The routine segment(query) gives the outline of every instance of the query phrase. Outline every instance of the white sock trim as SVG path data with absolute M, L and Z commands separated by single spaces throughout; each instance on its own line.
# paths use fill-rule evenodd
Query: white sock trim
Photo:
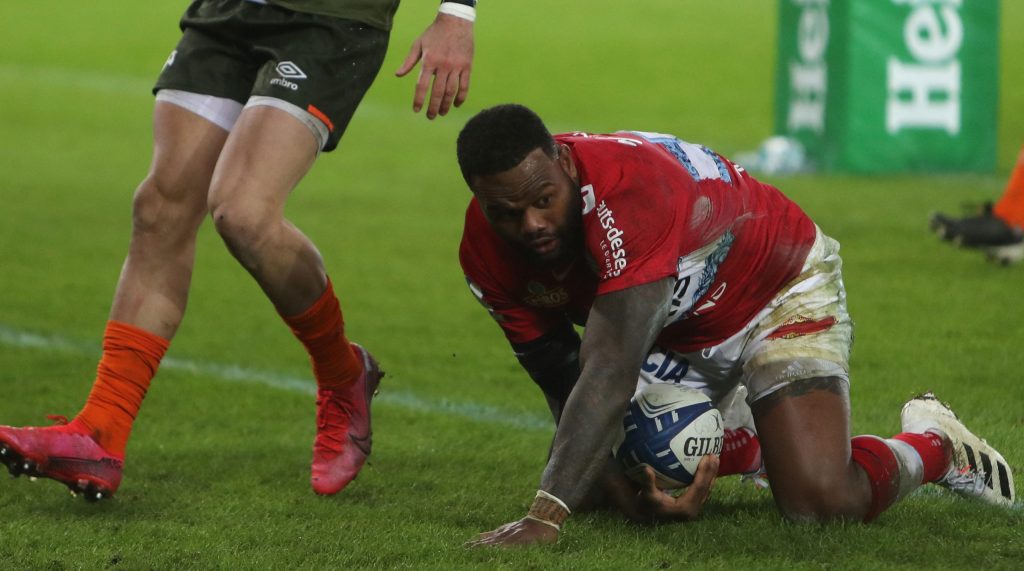
M 923 484 L 924 468 L 923 459 L 913 446 L 903 441 L 892 439 L 883 440 L 896 457 L 900 473 L 899 488 L 896 501 L 901 500 Z

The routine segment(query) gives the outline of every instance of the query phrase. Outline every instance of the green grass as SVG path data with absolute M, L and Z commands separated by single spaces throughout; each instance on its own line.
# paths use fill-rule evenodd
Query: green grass
M 514 568 L 1016 568 L 1024 557 L 1024 512 L 983 507 L 928 489 L 889 511 L 873 525 L 798 526 L 782 522 L 769 495 L 723 479 L 699 524 L 636 527 L 609 513 L 573 517 L 557 547 L 511 552 L 463 550 L 464 540 L 522 514 L 539 479 L 551 433 L 541 396 L 514 361 L 500 333 L 467 292 L 455 256 L 467 194 L 454 164 L 454 136 L 472 112 L 511 99 L 534 106 L 557 130 L 630 128 L 672 132 L 730 154 L 752 148 L 770 134 L 775 3 L 653 0 L 640 4 L 595 0 L 586 3 L 525 1 L 482 3 L 473 87 L 465 108 L 432 123 L 410 113 L 412 82 L 391 77 L 411 41 L 430 17 L 434 4 L 407 2 L 400 12 L 388 61 L 336 153 L 323 158 L 293 197 L 287 214 L 320 246 L 342 298 L 351 336 L 374 350 L 389 373 L 375 408 L 376 443 L 372 464 L 343 495 L 324 500 L 308 490 L 308 460 L 314 427 L 306 358 L 255 285 L 227 253 L 209 225 L 203 227 L 190 310 L 135 427 L 124 483 L 115 500 L 95 506 L 71 499 L 57 483 L 14 481 L 0 483 L 0 568 Z M 0 259 L 0 423 L 39 424 L 45 413 L 75 414 L 90 388 L 102 330 L 130 231 L 130 196 L 150 160 L 150 83 L 178 37 L 176 22 L 184 2 L 87 2 L 14 3 L 0 17 Z M 1024 4 L 1003 1 L 999 171 L 990 175 L 890 177 L 807 176 L 773 179 L 841 243 L 856 338 L 853 361 L 853 431 L 889 435 L 898 429 L 898 406 L 912 393 L 932 388 L 1003 452 L 1019 475 L 1024 474 L 1024 390 L 1020 370 L 1024 317 L 1020 296 L 1024 267 L 996 268 L 977 255 L 944 246 L 924 230 L 927 212 L 998 197 L 1024 134 L 1024 69 L 1013 55 L 1024 53 Z

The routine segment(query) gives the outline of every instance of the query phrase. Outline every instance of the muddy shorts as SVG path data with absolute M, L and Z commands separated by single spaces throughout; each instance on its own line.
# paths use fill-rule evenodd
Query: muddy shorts
M 677 382 L 702 390 L 716 403 L 741 383 L 747 387 L 748 402 L 752 403 L 793 382 L 820 377 L 835 377 L 849 383 L 849 359 L 853 336 L 851 319 L 847 311 L 845 290 L 842 279 L 838 243 L 817 229 L 815 240 L 799 275 L 785 286 L 768 305 L 740 331 L 722 343 L 691 353 L 679 353 L 656 346 L 650 352 L 642 368 L 639 384 L 655 382 Z

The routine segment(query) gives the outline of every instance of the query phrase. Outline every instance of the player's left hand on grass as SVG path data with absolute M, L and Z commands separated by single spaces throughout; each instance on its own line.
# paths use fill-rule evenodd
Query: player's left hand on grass
M 693 521 L 699 517 L 704 504 L 709 497 L 719 468 L 719 457 L 715 455 L 707 455 L 701 461 L 694 476 L 693 482 L 677 497 L 658 488 L 654 472 L 649 466 L 644 469 L 645 480 L 638 495 L 640 512 L 654 520 L 672 520 Z
M 474 48 L 473 23 L 467 20 L 445 14 L 438 14 L 434 22 L 414 41 L 406 58 L 395 74 L 400 77 L 405 76 L 422 60 L 420 71 L 415 89 L 413 107 L 414 113 L 422 110 L 429 88 L 430 94 L 426 115 L 428 119 L 447 114 L 453 104 L 458 108 L 465 100 L 468 93 Z
M 525 517 L 517 521 L 508 523 L 494 530 L 480 534 L 477 539 L 468 542 L 464 545 L 471 548 L 482 547 L 516 547 L 540 544 L 552 544 L 557 541 L 559 532 L 554 526 L 529 517 Z

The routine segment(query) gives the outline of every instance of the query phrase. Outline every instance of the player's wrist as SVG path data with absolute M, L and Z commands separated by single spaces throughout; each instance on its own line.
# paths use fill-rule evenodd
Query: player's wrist
M 556 531 L 560 531 L 562 525 L 571 513 L 567 505 L 561 500 L 555 496 L 542 490 L 538 490 L 533 502 L 526 516 L 527 519 L 534 520 L 554 528 Z
M 476 20 L 475 0 L 446 0 L 440 3 L 438 14 L 444 14 L 472 22 Z

